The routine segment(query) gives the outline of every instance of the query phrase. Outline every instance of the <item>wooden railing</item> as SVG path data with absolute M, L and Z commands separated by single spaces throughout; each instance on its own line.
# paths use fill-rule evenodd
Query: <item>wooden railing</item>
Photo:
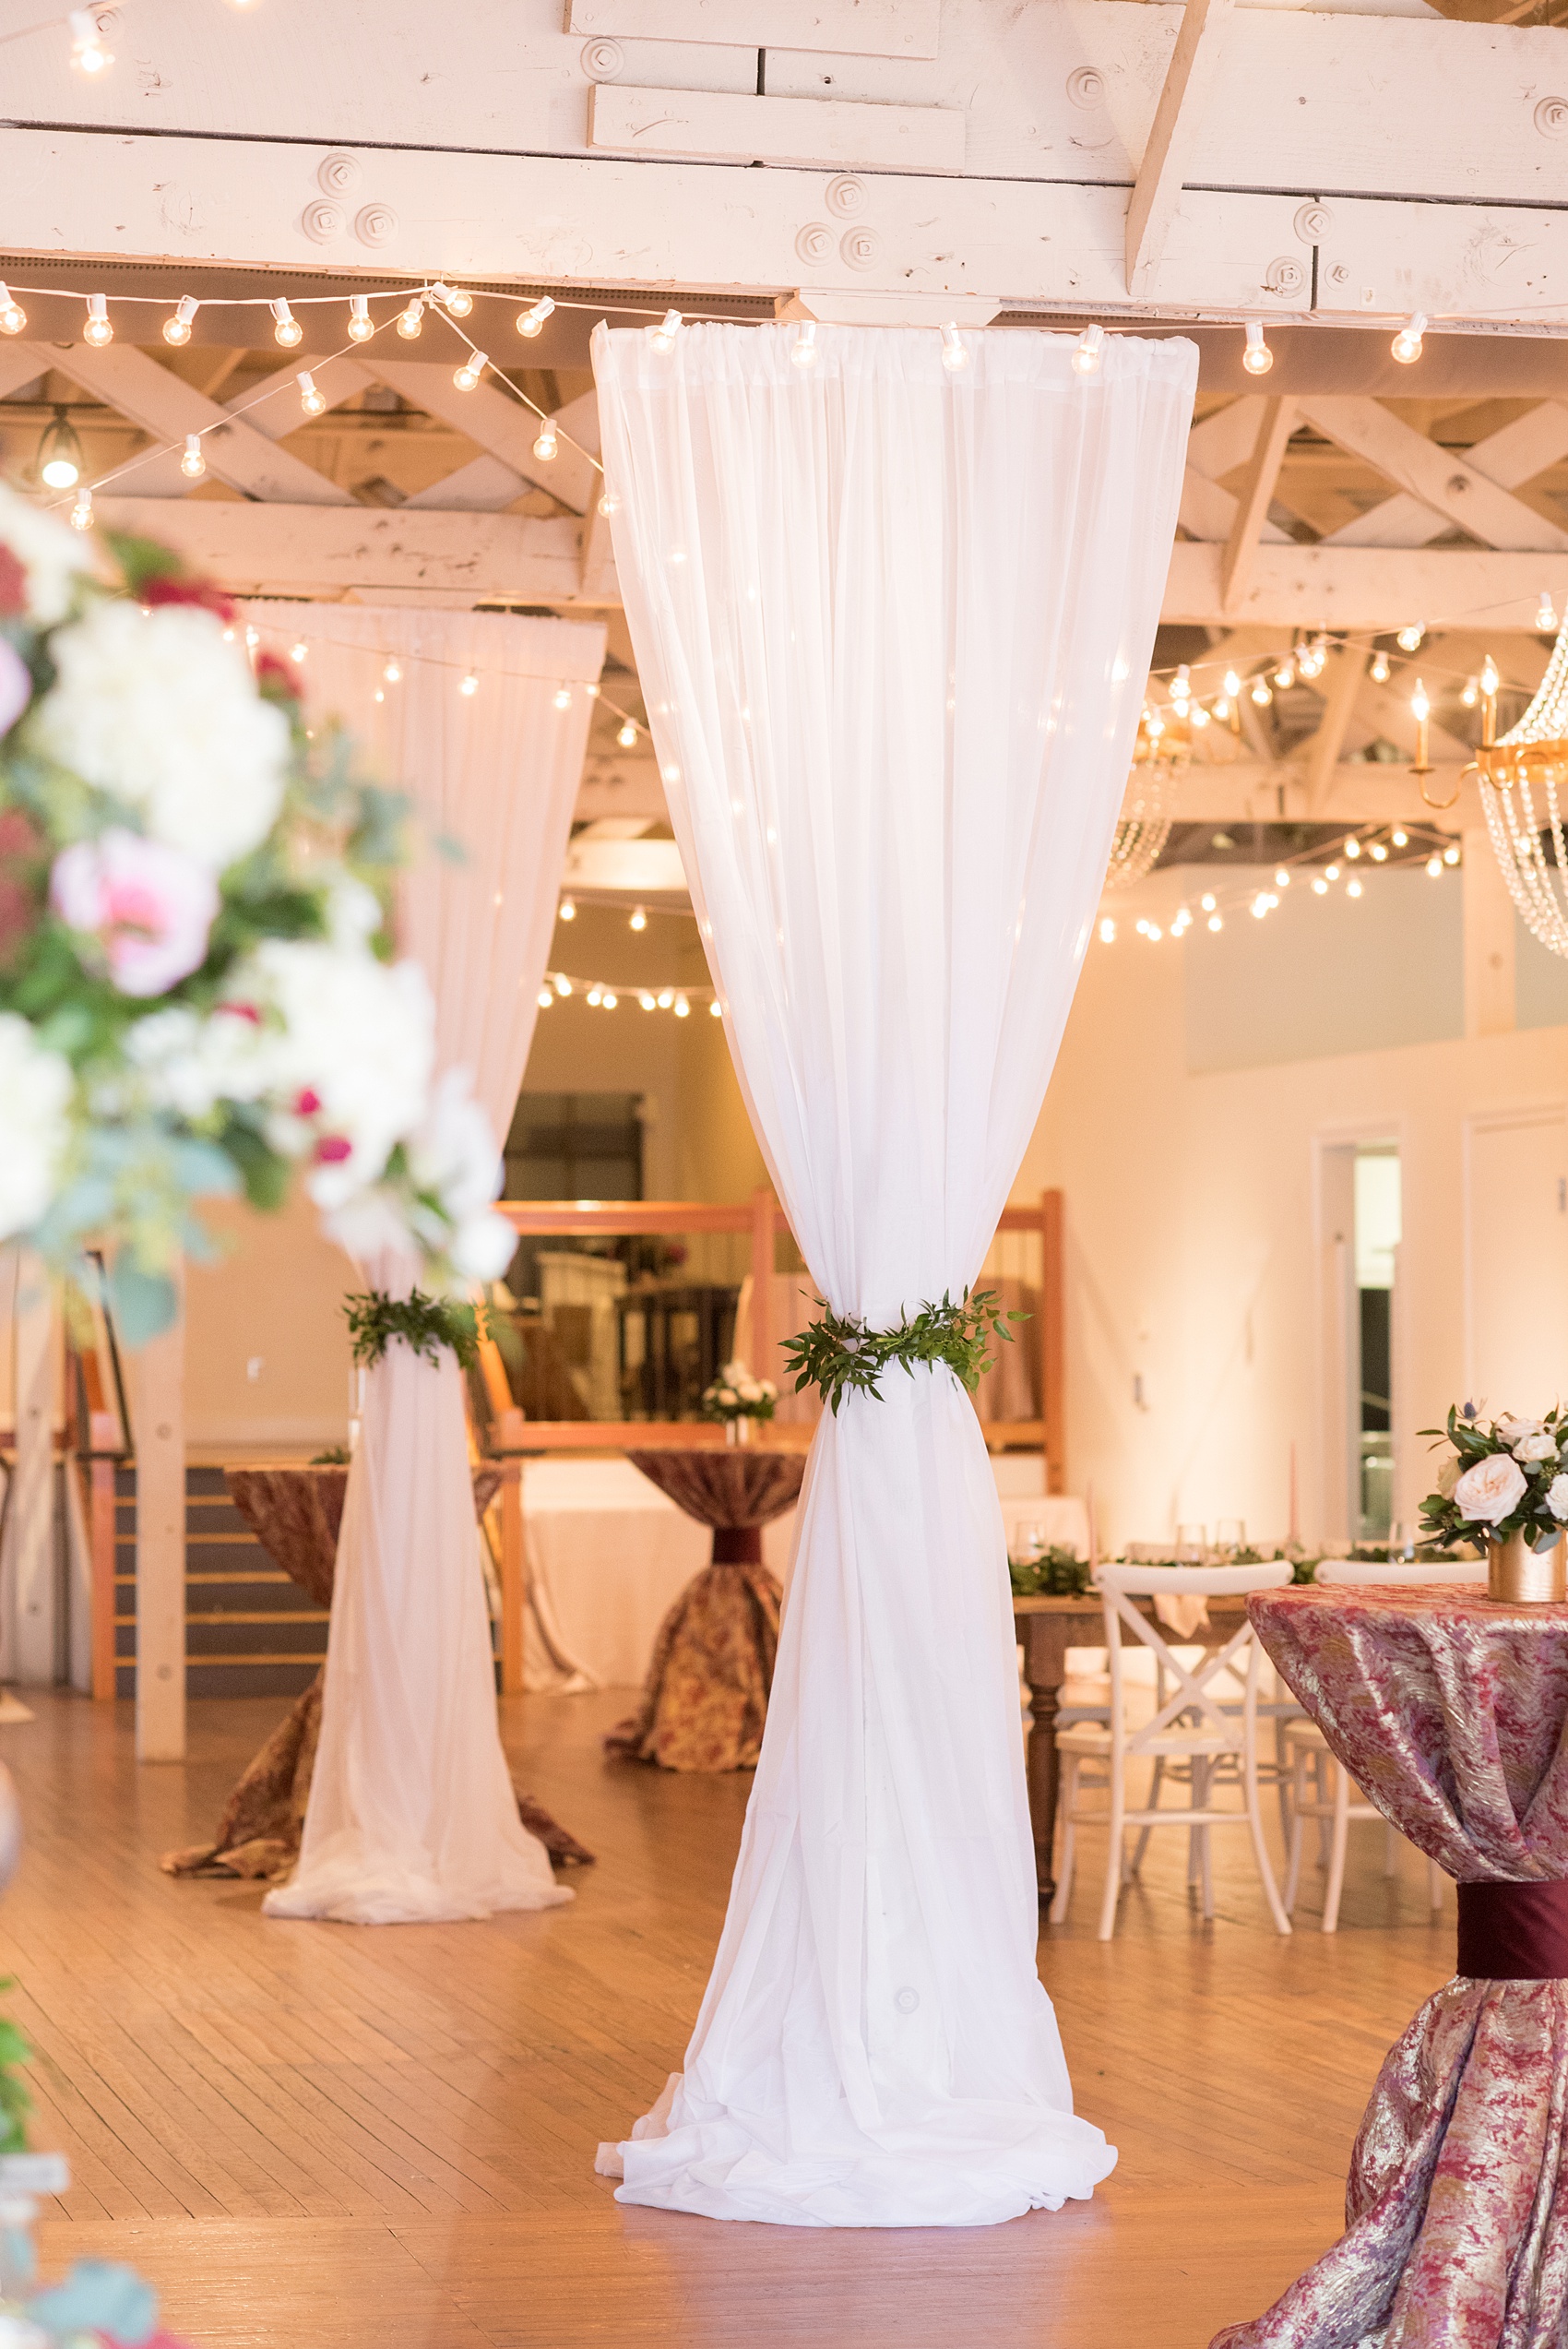
M 739 1205 L 683 1201 L 500 1201 L 497 1210 L 522 1237 L 626 1237 L 709 1234 L 750 1235 L 752 1364 L 758 1375 L 778 1377 L 773 1284 L 776 1236 L 785 1226 L 775 1196 L 765 1186 Z M 1037 1204 L 1009 1206 L 999 1220 L 998 1233 L 1039 1233 L 1041 1244 L 1040 1306 L 1034 1327 L 1024 1330 L 1020 1342 L 1037 1345 L 1041 1413 L 1038 1419 L 988 1422 L 984 1432 L 992 1449 L 1039 1446 L 1045 1457 L 1047 1492 L 1065 1491 L 1065 1377 L 1063 1261 L 1063 1194 L 1048 1189 Z M 524 1419 L 510 1413 L 505 1450 L 620 1449 L 651 1442 L 703 1447 L 723 1443 L 723 1429 L 707 1422 Z M 498 1357 L 487 1369 L 497 1404 L 509 1401 Z

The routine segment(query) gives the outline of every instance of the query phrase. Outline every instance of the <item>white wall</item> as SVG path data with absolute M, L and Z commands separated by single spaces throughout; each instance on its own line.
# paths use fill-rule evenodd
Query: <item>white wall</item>
M 1123 918 L 1115 945 L 1092 943 L 1055 1075 L 1014 1197 L 1060 1184 L 1066 1198 L 1070 1488 L 1093 1481 L 1106 1541 L 1158 1538 L 1180 1521 L 1241 1516 L 1255 1536 L 1287 1531 L 1290 1442 L 1298 1445 L 1302 1535 L 1324 1530 L 1325 1488 L 1315 1152 L 1323 1142 L 1395 1139 L 1403 1159 L 1404 1229 L 1396 1315 L 1396 1518 L 1411 1518 L 1431 1483 L 1417 1429 L 1438 1422 L 1464 1380 L 1464 1126 L 1469 1113 L 1560 1100 L 1568 1094 L 1568 1029 L 1546 1027 L 1466 1042 L 1459 1037 L 1191 1074 L 1186 985 L 1196 942 L 1146 944 Z M 1302 923 L 1297 984 L 1314 991 L 1311 920 Z M 1258 941 L 1258 959 L 1278 956 L 1283 931 Z M 1235 985 L 1248 984 L 1246 958 L 1237 951 Z M 1354 999 L 1340 969 L 1332 994 Z

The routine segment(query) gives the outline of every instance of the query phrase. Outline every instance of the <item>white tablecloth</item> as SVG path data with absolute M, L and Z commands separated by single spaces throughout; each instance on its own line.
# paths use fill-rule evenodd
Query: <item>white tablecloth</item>
M 711 1555 L 711 1532 L 687 1516 L 624 1459 L 564 1457 L 529 1461 L 523 1471 L 523 1507 L 530 1600 L 526 1628 L 525 1679 L 529 1688 L 557 1689 L 642 1685 L 662 1616 Z M 1001 1456 L 994 1462 L 1010 1549 L 1016 1549 L 1021 1526 L 1039 1525 L 1047 1543 L 1073 1546 L 1087 1556 L 1087 1519 L 1082 1499 L 1045 1496 L 1039 1454 Z M 764 1561 L 786 1588 L 796 1518 L 792 1509 L 763 1529 Z
M 625 1459 L 565 1459 L 529 1461 L 522 1475 L 525 1540 L 530 1591 L 525 1654 L 525 1684 L 531 1689 L 642 1685 L 662 1616 L 685 1586 L 711 1558 L 712 1532 L 683 1511 Z M 796 1512 L 790 1509 L 763 1530 L 764 1561 L 782 1584 L 786 1580 Z

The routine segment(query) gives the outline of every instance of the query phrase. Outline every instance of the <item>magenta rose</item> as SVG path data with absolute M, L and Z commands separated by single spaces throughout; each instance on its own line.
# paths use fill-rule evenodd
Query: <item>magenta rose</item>
M 95 841 L 79 841 L 62 853 L 52 868 L 51 897 L 56 912 L 70 927 L 97 938 L 104 953 L 113 982 L 122 994 L 141 997 L 159 996 L 199 967 L 205 958 L 209 929 L 219 907 L 219 890 L 211 874 L 180 851 L 122 829 L 111 829 Z

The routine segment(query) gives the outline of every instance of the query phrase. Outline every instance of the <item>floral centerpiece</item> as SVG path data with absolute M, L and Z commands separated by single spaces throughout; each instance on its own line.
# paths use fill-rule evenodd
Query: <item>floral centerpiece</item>
M 1467 1403 L 1461 1410 L 1450 1407 L 1445 1428 L 1422 1430 L 1450 1447 L 1439 1471 L 1436 1489 L 1421 1505 L 1425 1537 L 1442 1549 L 1464 1539 L 1485 1544 L 1492 1596 L 1515 1600 L 1564 1597 L 1563 1526 L 1568 1520 L 1568 1411 L 1559 1405 L 1540 1420 L 1505 1413 L 1490 1422 L 1481 1420 L 1478 1405 Z
M 703 1417 L 725 1424 L 728 1440 L 739 1443 L 749 1442 L 753 1423 L 772 1420 L 777 1407 L 778 1389 L 773 1381 L 754 1377 L 746 1364 L 738 1360 L 724 1365 L 718 1378 L 704 1390 L 701 1401 Z
M 265 651 L 252 663 L 235 607 L 148 542 L 91 540 L 0 487 L 0 1239 L 24 1236 L 68 1282 L 89 1242 L 112 1246 L 112 1302 L 129 1341 L 143 1341 L 172 1318 L 176 1258 L 213 1253 L 194 1203 L 226 1194 L 276 1209 L 298 1174 L 333 1236 L 356 1255 L 399 1241 L 414 1249 L 434 1291 L 497 1275 L 515 1245 L 508 1226 L 490 1211 L 500 1168 L 493 1135 L 460 1076 L 434 1084 L 434 1005 L 422 971 L 397 956 L 389 915 L 392 877 L 403 859 L 403 802 L 359 777 L 341 733 L 305 727 L 298 679 Z

